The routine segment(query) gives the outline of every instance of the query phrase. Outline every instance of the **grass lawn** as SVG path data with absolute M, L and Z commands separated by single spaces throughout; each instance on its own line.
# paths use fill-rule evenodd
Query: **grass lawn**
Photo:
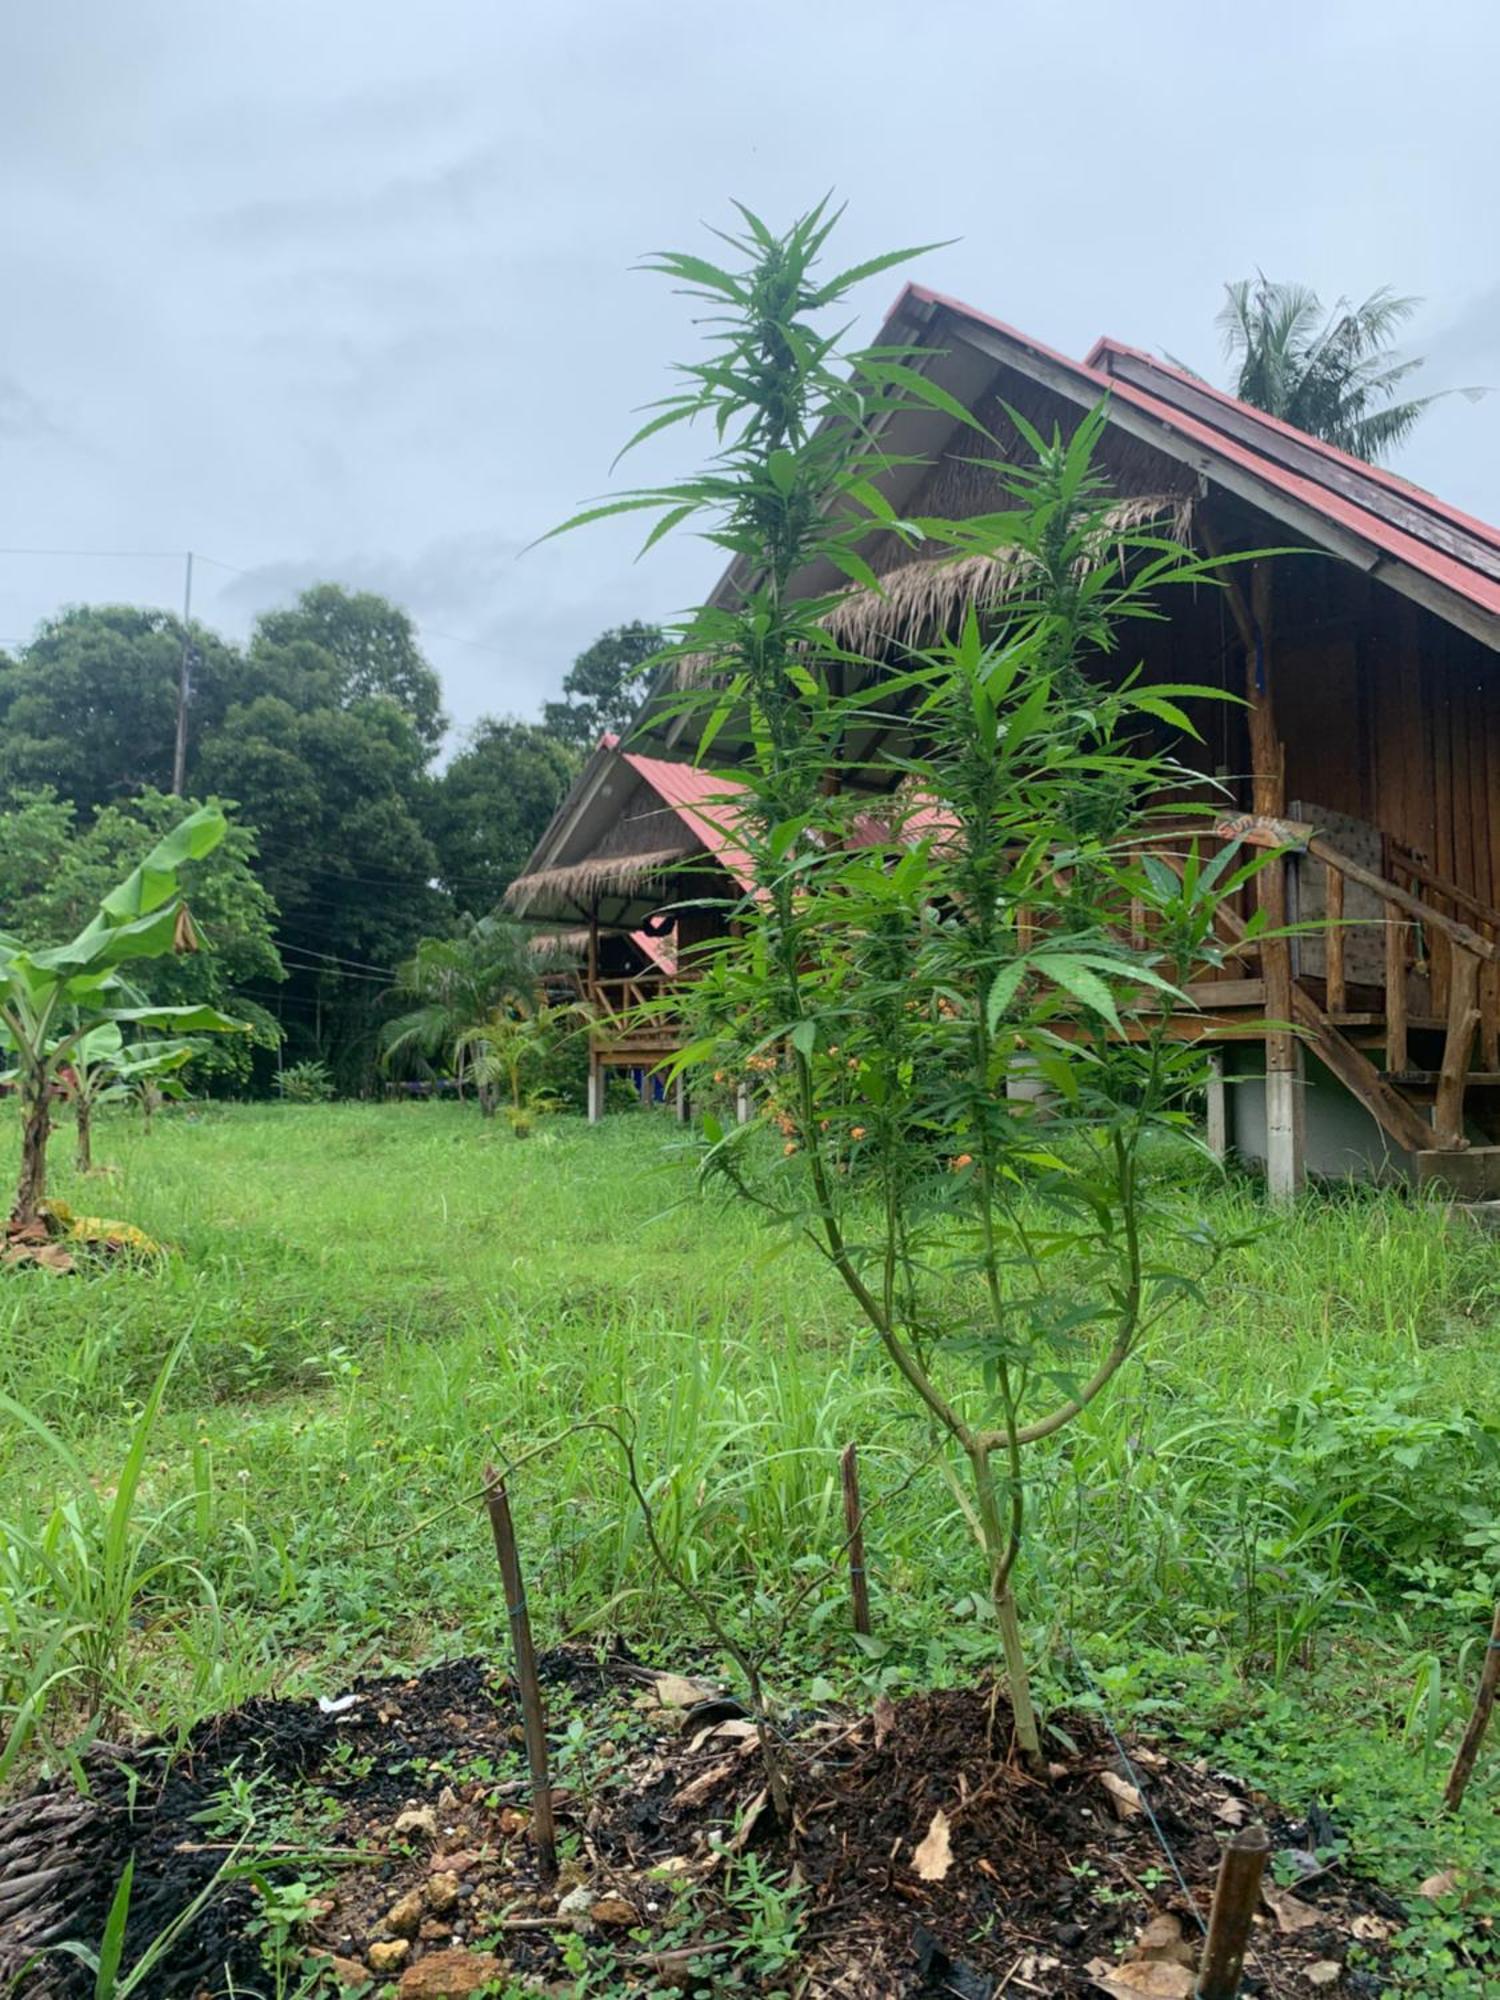
M 119 1173 L 77 1184 L 58 1136 L 53 1191 L 81 1210 L 125 1216 L 176 1248 L 163 1266 L 78 1279 L 12 1272 L 0 1284 L 0 1732 L 14 1785 L 91 1725 L 176 1730 L 266 1689 L 338 1694 L 354 1673 L 503 1645 L 504 1609 L 477 1491 L 482 1465 L 563 1435 L 517 1474 L 514 1497 L 539 1638 L 620 1634 L 659 1664 L 704 1656 L 706 1637 L 656 1572 L 605 1440 L 568 1426 L 606 1406 L 633 1412 L 663 1534 L 684 1565 L 761 1630 L 811 1580 L 770 1678 L 785 1697 L 852 1695 L 971 1679 L 997 1657 L 977 1551 L 940 1467 L 911 1475 L 931 1446 L 840 1290 L 813 1256 L 698 1198 L 679 1128 L 659 1113 L 550 1123 L 526 1143 L 452 1105 L 215 1108 L 163 1119 L 149 1138 L 125 1118 L 101 1124 L 95 1152 Z M 1482 1957 L 1500 1901 L 1500 1741 L 1489 1745 L 1459 1822 L 1434 1811 L 1500 1584 L 1500 1428 L 1496 1413 L 1500 1247 L 1432 1206 L 1373 1194 L 1320 1197 L 1273 1223 L 1253 1190 L 1187 1155 L 1161 1163 L 1171 1201 L 1229 1231 L 1265 1226 L 1196 1299 L 1184 1300 L 1113 1390 L 1033 1466 L 1033 1530 L 1020 1587 L 1048 1697 L 1156 1724 L 1299 1809 L 1320 1803 L 1369 1868 L 1400 1892 L 1451 1866 L 1462 1886 L 1412 1926 L 1404 1991 L 1449 1995 L 1500 1992 L 1500 1960 Z M 857 1439 L 865 1478 L 876 1638 L 860 1647 L 849 1632 L 836 1455 Z M 127 1455 L 155 1380 L 175 1352 L 126 1523 Z

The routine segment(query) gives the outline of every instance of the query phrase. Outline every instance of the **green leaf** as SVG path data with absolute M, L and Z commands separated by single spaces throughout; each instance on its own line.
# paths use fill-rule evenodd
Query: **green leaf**
M 989 1030 L 993 1033 L 999 1021 L 1013 1001 L 1030 966 L 1028 960 L 1022 956 L 1003 967 L 992 983 L 986 1003 L 986 1014 Z
M 1106 982 L 1080 958 L 1060 953 L 1038 953 L 1033 962 L 1036 970 L 1043 973 L 1086 1007 L 1099 1014 L 1118 1032 L 1123 1032 L 1114 998 Z

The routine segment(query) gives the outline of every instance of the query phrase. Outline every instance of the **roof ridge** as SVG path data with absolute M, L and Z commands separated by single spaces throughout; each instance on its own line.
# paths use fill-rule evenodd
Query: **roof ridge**
M 1367 461 L 1319 437 L 1146 350 L 1107 334 L 1096 339 L 1083 364 L 1109 377 L 1110 371 L 1100 361 L 1102 355 L 1117 354 L 1136 360 L 1156 375 L 1181 383 L 1227 407 L 1243 413 L 1266 428 L 1395 493 L 1500 549 L 1500 528 L 1451 505 L 1420 484 L 1373 462 Z

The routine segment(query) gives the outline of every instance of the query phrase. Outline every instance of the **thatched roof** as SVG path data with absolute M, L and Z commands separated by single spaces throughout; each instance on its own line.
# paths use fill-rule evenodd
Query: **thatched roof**
M 878 660 L 894 651 L 928 645 L 960 624 L 971 605 L 979 612 L 996 609 L 1025 589 L 1033 569 L 1024 551 L 1008 546 L 993 554 L 953 560 L 926 558 L 903 563 L 882 575 L 879 589 L 852 586 L 841 595 L 821 623 L 840 648 Z M 1096 562 L 1108 556 L 1115 538 L 1155 525 L 1164 538 L 1187 542 L 1194 504 L 1188 496 L 1156 493 L 1125 497 L 1115 502 L 1101 515 Z M 680 687 L 700 684 L 715 667 L 707 654 L 686 655 L 676 663 L 675 679 Z
M 664 883 L 669 871 L 683 860 L 683 849 L 676 847 L 650 853 L 590 856 L 575 864 L 536 870 L 517 878 L 506 892 L 505 903 L 516 915 L 523 915 L 545 898 L 554 908 L 564 901 L 584 910 L 602 895 L 629 893 L 654 883 Z

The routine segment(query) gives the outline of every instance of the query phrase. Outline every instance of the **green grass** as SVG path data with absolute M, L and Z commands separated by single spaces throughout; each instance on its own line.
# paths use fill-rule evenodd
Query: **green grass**
M 811 1577 L 773 1680 L 788 1697 L 962 1678 L 995 1658 L 976 1550 L 939 1470 L 925 1472 L 882 1509 L 930 1446 L 838 1287 L 813 1256 L 698 1198 L 678 1128 L 663 1116 L 622 1114 L 595 1131 L 561 1120 L 521 1143 L 456 1106 L 221 1107 L 170 1119 L 149 1139 L 128 1119 L 104 1123 L 96 1150 L 120 1175 L 74 1184 L 59 1137 L 54 1191 L 85 1212 L 123 1214 L 176 1248 L 162 1267 L 73 1279 L 14 1273 L 0 1279 L 0 1743 L 10 1738 L 13 1776 L 60 1756 L 91 1722 L 182 1730 L 203 1713 L 269 1688 L 337 1693 L 355 1671 L 504 1642 L 493 1553 L 475 1496 L 483 1465 L 563 1435 L 517 1476 L 515 1505 L 542 1638 L 618 1631 L 668 1665 L 706 1643 L 658 1575 L 603 1439 L 568 1427 L 605 1406 L 634 1411 L 664 1533 L 681 1560 L 761 1630 Z M 1294 1806 L 1319 1797 L 1398 1887 L 1457 1861 L 1493 1909 L 1483 1850 L 1500 1796 L 1500 1743 L 1491 1745 L 1460 1825 L 1438 1825 L 1433 1812 L 1500 1572 L 1495 1383 L 1500 1255 L 1490 1240 L 1405 1197 L 1348 1193 L 1278 1219 L 1162 1327 L 1113 1392 L 1033 1466 L 1034 1528 L 1021 1590 L 1049 1692 L 1206 1739 Z M 835 1456 L 850 1438 L 861 1444 L 878 1638 L 867 1652 L 852 1644 L 836 1558 L 842 1531 Z M 1269 1223 L 1256 1191 L 1184 1155 L 1161 1164 L 1170 1201 L 1230 1231 Z M 1412 1992 L 1481 1993 L 1439 1915 L 1414 1935 Z M 172 1366 L 132 1484 L 128 1453 L 167 1362 Z

